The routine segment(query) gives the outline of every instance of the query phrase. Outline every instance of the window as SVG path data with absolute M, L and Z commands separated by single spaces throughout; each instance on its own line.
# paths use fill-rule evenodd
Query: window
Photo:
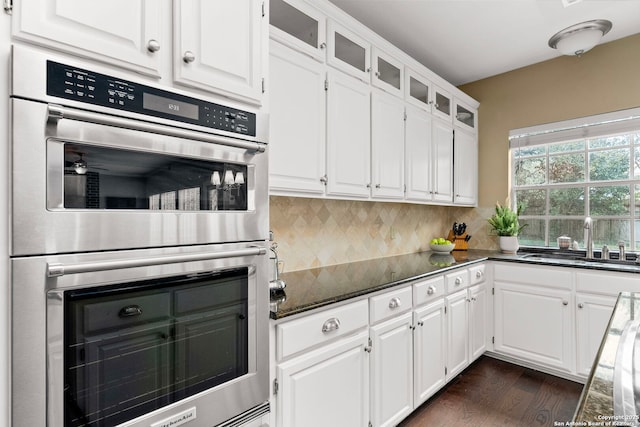
M 640 109 L 635 109 L 571 121 L 512 131 L 510 138 L 512 166 L 512 199 L 522 207 L 520 223 L 527 224 L 519 236 L 520 245 L 557 247 L 556 238 L 563 235 L 570 237 L 584 247 L 584 217 L 591 216 L 593 220 L 593 242 L 596 249 L 606 245 L 616 249 L 619 241 L 623 241 L 628 249 L 640 251 Z

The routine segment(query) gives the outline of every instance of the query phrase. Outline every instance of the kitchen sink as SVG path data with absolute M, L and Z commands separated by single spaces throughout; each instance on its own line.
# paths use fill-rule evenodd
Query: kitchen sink
M 572 264 L 584 264 L 588 263 L 599 264 L 633 265 L 640 265 L 639 263 L 635 261 L 614 259 L 588 258 L 579 252 L 575 253 L 567 252 L 536 252 L 532 253 L 519 254 L 520 259 L 525 259 L 545 261 L 566 261 Z

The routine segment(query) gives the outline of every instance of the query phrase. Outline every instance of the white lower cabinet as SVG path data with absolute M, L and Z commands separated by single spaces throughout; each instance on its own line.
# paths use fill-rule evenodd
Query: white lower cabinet
M 445 298 L 446 310 L 447 334 L 447 365 L 446 380 L 448 381 L 457 375 L 468 366 L 469 362 L 468 331 L 468 305 L 467 290 L 465 289 L 449 295 Z
M 572 301 L 571 272 L 561 268 L 539 268 L 497 264 L 494 271 L 495 305 L 495 351 L 570 373 L 574 371 L 574 311 Z
M 337 341 L 278 365 L 277 372 L 278 383 L 277 404 L 277 425 L 283 427 L 335 427 L 367 427 L 369 423 L 369 355 L 367 351 L 369 338 L 369 331 L 365 330 Z
M 370 330 L 372 343 L 371 360 L 371 422 L 373 426 L 394 426 L 412 412 L 413 408 L 413 339 L 412 326 L 413 322 L 412 313 L 408 313 L 374 326 Z
M 414 406 L 418 407 L 445 385 L 446 350 L 447 340 L 445 317 L 445 306 L 443 297 L 432 303 L 414 311 L 414 319 L 415 328 L 414 335 Z
M 486 285 L 484 281 L 484 263 L 469 269 L 460 268 L 441 275 L 415 281 L 411 286 L 396 287 L 368 298 L 279 323 L 275 328 L 274 340 L 276 421 L 277 427 L 352 426 L 395 426 L 463 370 L 485 351 L 488 331 Z
M 594 361 L 607 328 L 616 301 L 616 297 L 581 293 L 576 293 L 576 333 L 577 373 L 588 377 Z

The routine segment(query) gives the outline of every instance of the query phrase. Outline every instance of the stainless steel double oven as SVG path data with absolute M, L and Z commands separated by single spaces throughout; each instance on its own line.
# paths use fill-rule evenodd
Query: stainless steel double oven
M 12 117 L 11 224 L 10 245 L 12 284 L 12 426 L 179 426 L 212 426 L 268 411 L 268 218 L 266 121 L 262 113 L 204 101 L 182 91 L 168 90 L 107 68 L 34 49 L 13 46 L 11 113 Z

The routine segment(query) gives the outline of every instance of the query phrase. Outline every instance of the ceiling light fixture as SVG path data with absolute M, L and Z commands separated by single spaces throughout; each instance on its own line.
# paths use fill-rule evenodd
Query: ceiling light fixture
M 561 53 L 565 55 L 571 55 L 580 56 L 594 47 L 600 42 L 601 38 L 611 30 L 612 26 L 611 21 L 598 19 L 584 22 L 565 28 L 554 35 L 550 38 L 548 43 L 550 47 L 556 49 Z

